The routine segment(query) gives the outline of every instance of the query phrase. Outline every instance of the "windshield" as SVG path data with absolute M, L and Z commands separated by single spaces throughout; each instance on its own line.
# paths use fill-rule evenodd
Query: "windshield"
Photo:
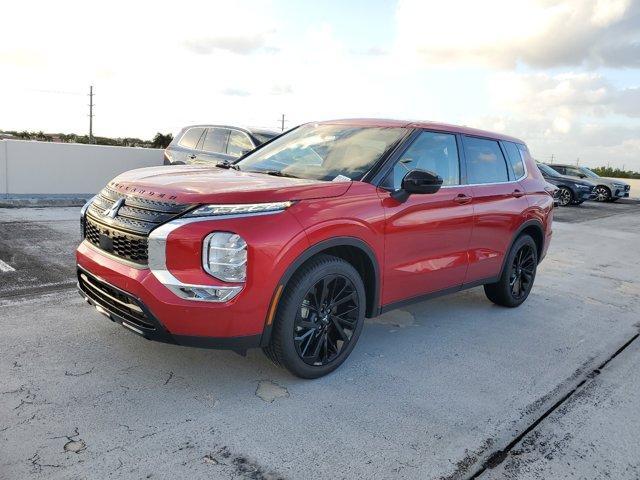
M 254 137 L 258 140 L 260 144 L 264 143 L 270 140 L 276 136 L 278 135 L 278 133 L 264 132 L 259 132 L 253 131 L 252 133 Z
M 538 167 L 542 173 L 547 175 L 550 176 L 557 176 L 558 174 L 556 171 L 544 164 L 537 164 Z
M 583 173 L 589 177 L 594 178 L 599 178 L 599 176 L 595 173 L 586 167 L 581 167 L 580 169 Z
M 398 142 L 407 131 L 402 128 L 363 127 L 323 124 L 306 124 L 280 137 L 235 164 L 243 171 L 253 171 L 300 178 L 320 180 L 360 180 L 392 146 Z

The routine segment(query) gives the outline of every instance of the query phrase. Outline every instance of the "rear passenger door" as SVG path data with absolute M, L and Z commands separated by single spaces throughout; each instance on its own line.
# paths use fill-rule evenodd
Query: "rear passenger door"
M 486 138 L 462 135 L 468 184 L 472 187 L 474 202 L 474 219 L 469 251 L 469 264 L 465 284 L 496 278 L 499 275 L 506 252 L 510 245 L 516 230 L 523 221 L 523 214 L 529 206 L 522 187 L 517 180 L 514 172 L 515 168 L 507 163 L 506 154 L 497 140 Z M 524 175 L 524 165 L 522 165 L 522 176 Z
M 229 134 L 229 129 L 217 127 L 208 128 L 202 140 L 195 158 L 192 163 L 214 165 L 219 162 L 229 160 L 230 157 L 227 156 L 226 151 Z

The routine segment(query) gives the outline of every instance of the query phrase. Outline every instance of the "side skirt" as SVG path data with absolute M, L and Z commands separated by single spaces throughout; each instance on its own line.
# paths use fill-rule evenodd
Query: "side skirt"
M 496 283 L 500 277 L 491 277 L 488 278 L 437 291 L 403 300 L 381 306 L 379 309 L 379 314 L 383 314 L 396 309 L 435 298 L 473 288 L 487 284 Z

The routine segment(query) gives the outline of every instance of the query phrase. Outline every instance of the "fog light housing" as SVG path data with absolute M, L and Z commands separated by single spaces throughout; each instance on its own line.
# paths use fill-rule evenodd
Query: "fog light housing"
M 229 232 L 214 232 L 207 236 L 203 243 L 202 263 L 205 271 L 214 277 L 226 282 L 244 282 L 246 279 L 247 261 L 247 245 L 244 239 L 240 235 Z

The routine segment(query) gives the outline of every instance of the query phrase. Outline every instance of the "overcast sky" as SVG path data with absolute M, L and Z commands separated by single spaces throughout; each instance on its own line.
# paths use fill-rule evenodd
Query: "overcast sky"
M 355 116 L 427 119 L 502 131 L 526 139 L 535 158 L 587 164 L 621 166 L 640 171 L 640 0 L 439 0 L 375 1 L 371 0 L 279 1 L 77 1 L 4 2 L 0 32 L 0 129 L 87 133 L 88 87 L 95 85 L 95 135 L 151 138 L 155 132 L 175 132 L 188 123 L 226 122 L 277 128 L 283 112 L 290 126 L 306 121 Z

